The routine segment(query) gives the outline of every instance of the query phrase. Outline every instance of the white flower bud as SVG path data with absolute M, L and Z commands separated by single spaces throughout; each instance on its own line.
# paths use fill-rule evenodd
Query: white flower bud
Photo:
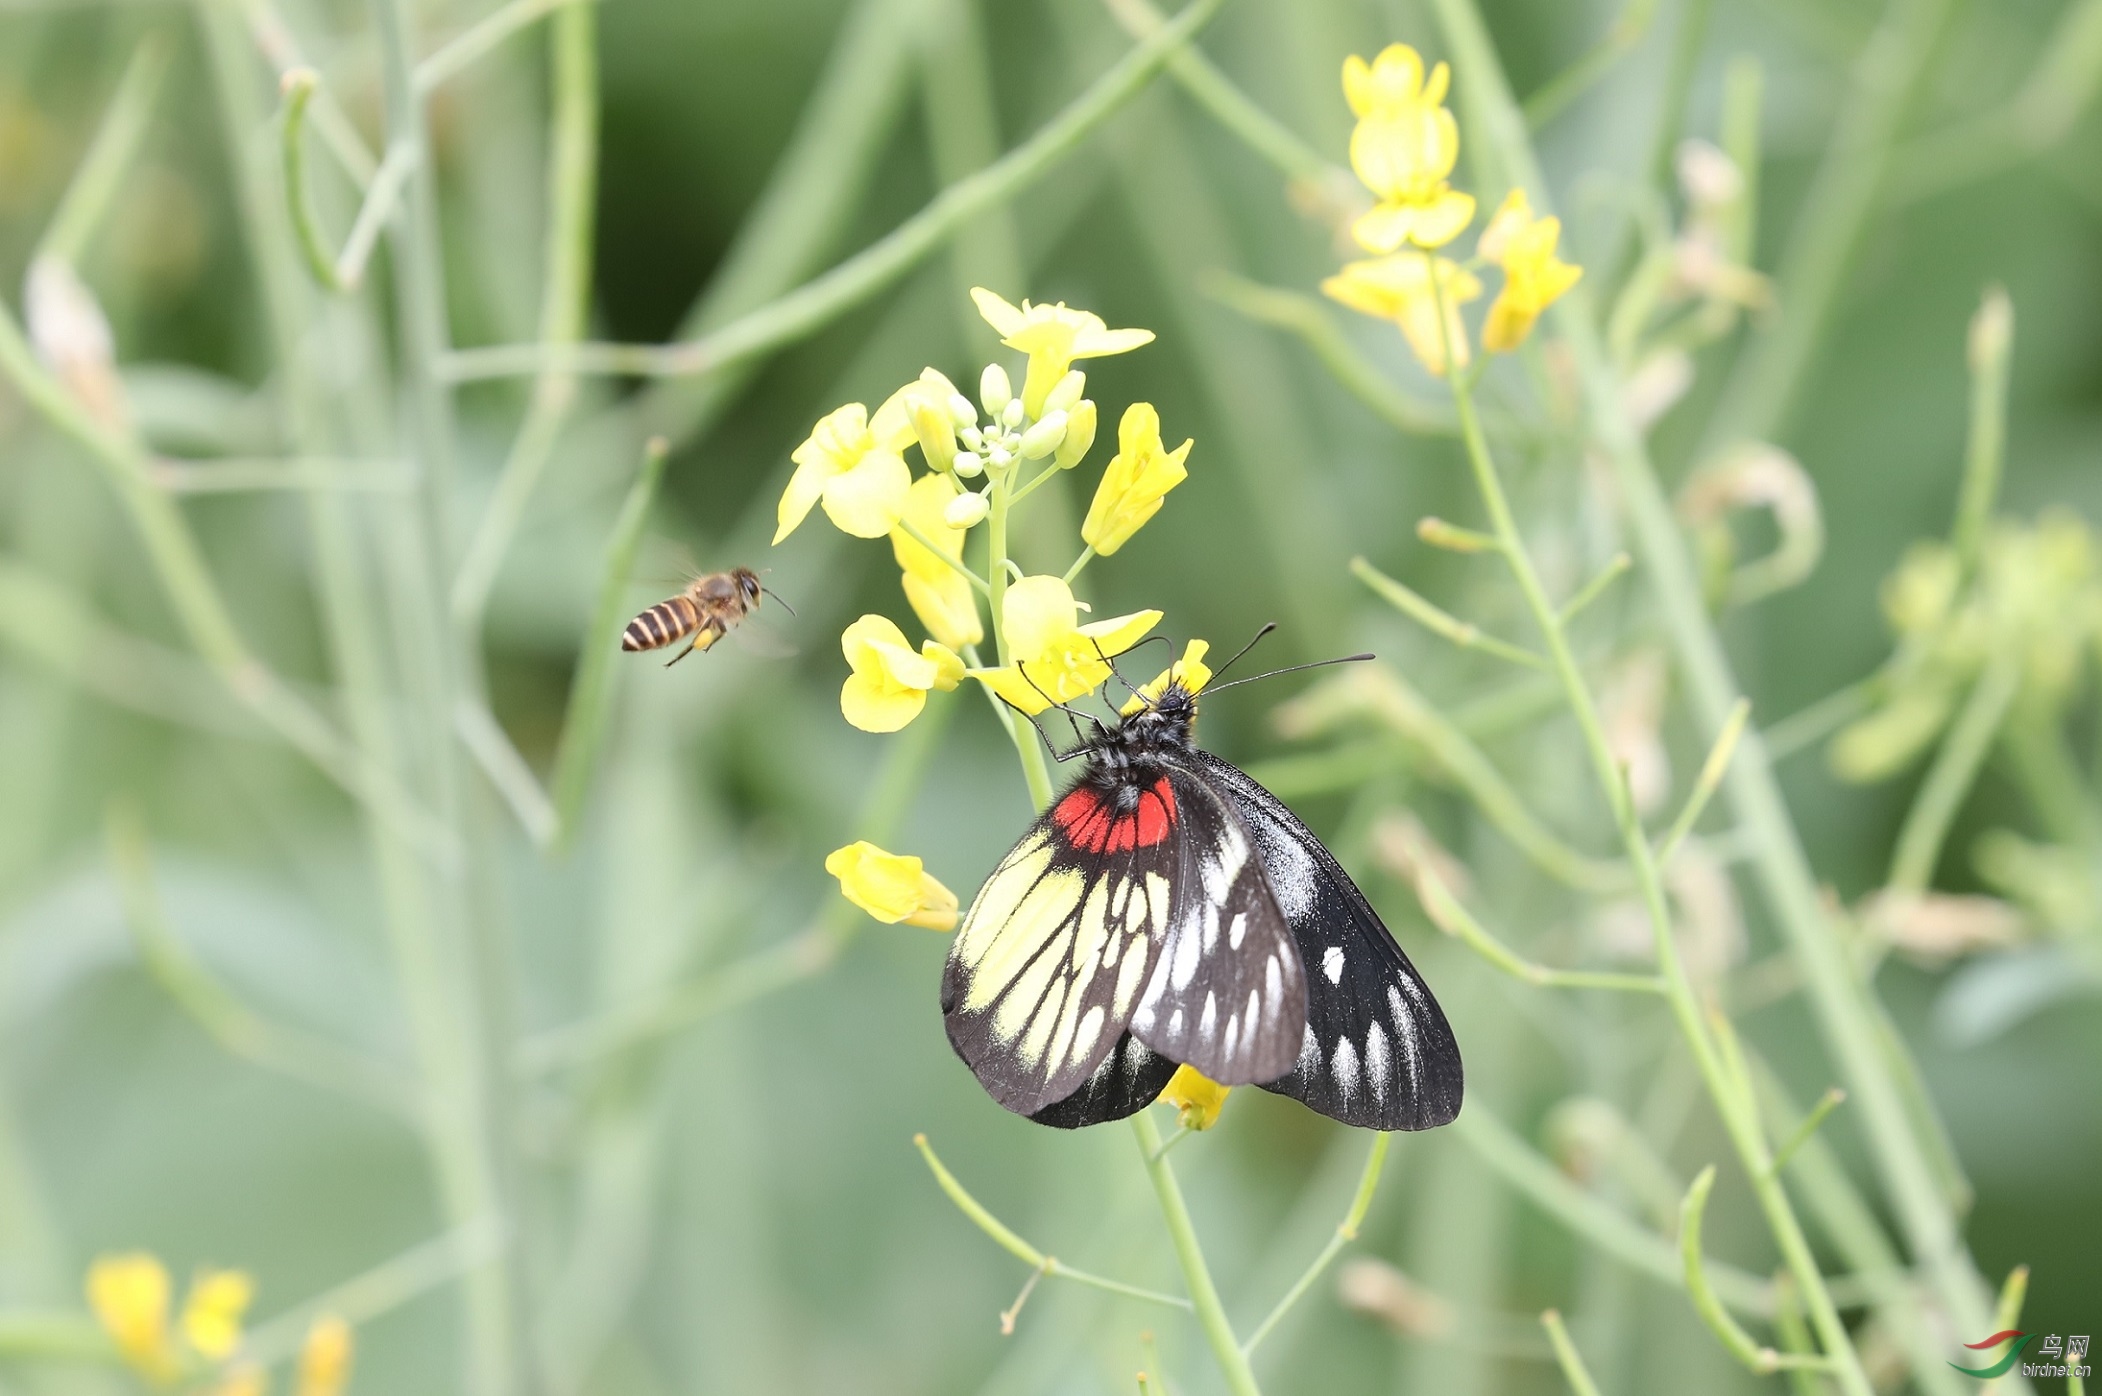
M 996 421 L 1014 399 L 1012 385 L 1006 372 L 999 364 L 988 364 L 982 373 L 980 387 L 980 399 L 987 413 Z
M 956 453 L 953 462 L 953 470 L 957 476 L 968 479 L 974 478 L 983 472 L 984 465 L 980 456 L 974 452 L 966 451 Z
M 1011 465 L 1014 459 L 1012 453 L 1001 447 L 994 447 L 987 453 L 986 462 L 989 468 L 997 470 L 1002 470 Z
M 983 494 L 975 492 L 966 492 L 951 500 L 944 510 L 944 521 L 949 527 L 963 529 L 971 528 L 986 518 L 989 512 L 989 503 Z
M 985 443 L 983 433 L 974 425 L 965 428 L 958 434 L 967 448 L 975 452 L 983 450 Z
M 966 397 L 959 392 L 953 392 L 948 396 L 947 403 L 948 410 L 958 429 L 975 427 L 978 419 L 977 407 Z
M 999 414 L 1001 423 L 1008 428 L 1014 428 L 1020 425 L 1024 416 L 1024 407 L 1019 399 L 1010 399 Z
M 1053 411 L 1023 433 L 1018 444 L 1018 454 L 1024 459 L 1039 459 L 1054 452 L 1065 437 L 1068 419 L 1064 411 Z
M 1056 451 L 1055 464 L 1062 469 L 1071 469 L 1079 463 L 1093 444 L 1097 428 L 1097 407 L 1091 400 L 1082 399 L 1074 406 L 1069 414 L 1062 437 Z
M 1045 416 L 1055 412 L 1069 412 L 1076 402 L 1080 400 L 1085 388 L 1085 374 L 1076 368 L 1068 371 L 1064 376 L 1051 390 L 1045 399 Z

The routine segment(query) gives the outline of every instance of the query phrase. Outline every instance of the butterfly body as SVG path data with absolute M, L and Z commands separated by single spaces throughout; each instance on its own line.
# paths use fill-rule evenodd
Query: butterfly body
M 966 917 L 945 967 L 941 1000 L 951 1044 L 997 1101 L 1042 1123 L 1071 1127 L 1127 1116 L 1151 1101 L 1183 1062 L 1223 1085 L 1263 1085 L 1349 1123 L 1384 1129 L 1428 1128 L 1456 1116 L 1463 1088 L 1458 1051 L 1436 1002 L 1350 879 L 1304 825 L 1255 781 L 1194 745 L 1195 694 L 1171 680 L 1159 694 L 1076 750 L 1087 766 L 991 874 Z

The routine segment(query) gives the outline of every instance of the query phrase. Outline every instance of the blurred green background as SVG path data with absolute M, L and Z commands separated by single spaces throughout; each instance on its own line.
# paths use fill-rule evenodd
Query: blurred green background
M 583 1069 L 523 1073 L 496 1122 L 539 1382 L 552 1392 L 1125 1392 L 1157 1360 L 1179 1391 L 1213 1391 L 1215 1376 L 1186 1319 L 1047 1282 L 1003 1338 L 995 1318 L 1027 1278 L 936 1191 L 908 1141 L 922 1130 L 987 1205 L 1072 1264 L 1171 1287 L 1176 1280 L 1126 1133 L 1046 1131 L 1002 1114 L 949 1053 L 935 1006 L 941 937 L 865 922 L 818 971 L 759 985 L 737 969 L 835 914 L 826 852 L 867 832 L 861 809 L 890 752 L 840 719 L 843 623 L 866 610 L 906 615 L 885 546 L 813 527 L 765 548 L 789 452 L 819 415 L 935 366 L 963 383 L 999 351 L 963 292 L 978 282 L 1159 334 L 1152 347 L 1090 366 L 1104 414 L 1146 398 L 1172 440 L 1195 436 L 1190 478 L 1141 538 L 1086 576 L 1099 615 L 1160 607 L 1169 633 L 1232 646 L 1264 619 L 1275 664 L 1372 647 L 1442 705 L 1509 687 L 1491 661 L 1463 656 L 1385 611 L 1345 570 L 1355 554 L 1506 635 L 1525 624 L 1486 564 L 1430 551 L 1413 521 L 1477 518 L 1463 463 L 1449 440 L 1397 435 L 1289 335 L 1238 315 L 1213 293 L 1218 272 L 1309 293 L 1340 257 L 1283 180 L 1164 77 L 1005 209 L 976 219 L 893 288 L 723 379 L 698 431 L 680 430 L 628 591 L 630 610 L 670 594 L 686 567 L 771 566 L 773 646 L 730 643 L 668 671 L 628 656 L 614 673 L 612 725 L 574 849 L 542 856 L 468 766 L 461 797 L 493 850 L 472 892 L 525 1038 L 699 984 L 667 1031 Z M 144 1248 L 257 1276 L 259 1319 L 304 1301 L 449 1231 L 417 1131 L 397 1117 L 229 1054 L 141 963 L 104 832 L 114 806 L 148 839 L 167 929 L 216 980 L 270 1021 L 408 1071 L 414 1037 L 358 808 L 179 653 L 189 646 L 129 520 L 76 444 L 0 387 L 0 510 L 12 616 L 0 617 L 0 1312 L 73 1310 L 93 1255 Z M 1781 264 L 1834 139 L 1882 141 L 1857 235 L 1797 391 L 1769 433 L 1808 474 L 1821 501 L 1826 544 L 1801 585 L 1720 620 L 1761 725 L 1872 673 L 1891 650 L 1877 590 L 1913 539 L 1945 532 L 1956 499 L 1966 432 L 1966 325 L 1990 284 L 2005 286 L 2017 316 L 2003 509 L 2032 518 L 2047 505 L 2102 510 L 2102 130 L 2078 102 L 2042 139 L 2005 117 L 2041 64 L 2070 49 L 2086 0 L 1500 0 L 1484 8 L 1513 87 L 1523 96 L 1619 33 L 1627 38 L 1598 80 L 1540 133 L 1566 222 L 1565 253 L 1610 288 L 1640 215 L 1670 219 L 1677 191 L 1652 165 L 1678 134 L 1715 138 L 1728 62 L 1755 57 L 1765 77 L 1755 265 Z M 383 250 L 371 286 L 337 300 L 305 282 L 278 209 L 276 73 L 300 54 L 373 149 L 381 149 L 383 60 L 371 14 L 357 4 L 138 0 L 0 5 L 0 285 L 16 287 L 142 43 L 164 45 L 165 72 L 130 163 L 78 261 L 112 328 L 130 418 L 169 457 L 335 455 L 384 471 L 412 450 L 386 344 L 401 327 Z M 1132 41 L 1107 11 L 1079 0 L 607 0 L 589 10 L 600 44 L 599 184 L 590 264 L 590 337 L 652 342 L 690 331 L 692 306 L 738 269 L 776 256 L 787 288 L 895 227 L 944 184 L 1022 139 Z M 1361 1246 L 1451 1307 L 1403 1334 L 1342 1306 L 1324 1281 L 1262 1350 L 1266 1389 L 1287 1392 L 1549 1392 L 1564 1388 L 1531 1319 L 1559 1305 L 1609 1393 L 1784 1390 L 1736 1368 L 1679 1294 L 1600 1256 L 1504 1184 L 1448 1131 L 1400 1140 Z M 1470 1110 L 1479 1105 L 1534 1139 L 1559 1101 L 1654 1102 L 1669 1038 L 1661 1019 L 1582 999 L 1547 999 L 1437 936 L 1377 850 L 1396 810 L 1410 809 L 1474 870 L 1483 911 L 1512 943 L 1566 959 L 1596 909 L 1557 890 L 1403 748 L 1341 787 L 1297 767 L 1267 718 L 1298 678 L 1224 697 L 1206 710 L 1205 741 L 1267 777 L 1336 848 L 1426 972 L 1469 1054 Z M 1990 1034 L 1952 1030 L 1950 986 L 1995 956 L 1892 961 L 1877 979 L 1975 1189 L 1966 1238 L 1994 1283 L 2016 1264 L 2034 1267 L 2017 1327 L 2083 1332 L 2102 1325 L 2102 1022 L 2090 991 L 2014 1011 Z M 545 773 L 642 433 L 700 416 L 692 386 L 589 379 L 496 580 L 482 638 L 489 704 L 526 763 Z M 450 338 L 455 345 L 532 339 L 539 316 L 549 96 L 545 24 L 525 30 L 438 89 L 429 103 Z M 1215 1273 L 1250 1322 L 1342 1214 L 1363 1141 L 1288 1102 L 1244 1091 L 1214 1132 L 1177 1150 Z M 1267 112 L 1340 164 L 1350 128 L 1335 74 L 1393 39 L 1440 51 L 1432 15 L 1409 0 L 1233 0 L 1200 47 Z M 313 514 L 298 489 L 198 494 L 182 500 L 240 631 L 279 674 L 336 712 Z M 940 697 L 932 755 L 889 839 L 967 896 L 1029 817 L 1011 753 L 974 694 Z M 1807 747 L 1781 768 L 1818 877 L 1849 905 L 1878 886 L 1919 777 L 1838 782 Z M 1616 546 L 1610 491 L 1565 429 L 1512 460 L 1529 533 L 1566 591 Z M 424 1284 L 361 1324 L 356 1389 L 461 1390 L 462 1304 L 443 1255 Z M 1610 850 L 1566 720 L 1540 709 L 1487 744 L 1498 763 L 1575 844 Z M 438 555 L 457 557 L 485 504 L 527 398 L 522 379 L 459 390 L 451 521 Z M 399 505 L 386 489 L 338 490 L 390 663 L 419 610 L 388 570 Z M 1741 334 L 1696 357 L 1693 389 L 1652 437 L 1669 486 L 1702 460 L 1710 412 L 1741 355 Z M 1745 1032 L 1805 1102 L 1834 1079 L 1799 999 L 1747 1012 Z M 1981 890 L 1966 849 L 1983 829 L 2035 830 L 2021 791 L 1988 762 L 1941 859 L 1937 885 Z M 1894 33 L 1929 36 L 1893 128 L 1868 135 L 1841 119 Z M 131 1379 L 94 1361 L 0 1354 L 0 1391 L 113 1392 Z M 1660 642 L 1637 583 L 1603 603 L 1587 653 L 1603 674 Z M 1710 1251 L 1763 1274 L 1774 1258 L 1741 1188 L 1719 1194 Z M 1663 1130 L 1680 1180 L 1726 1151 L 1705 1101 Z M 1069 495 L 1016 553 L 1062 567 L 1093 467 L 1061 482 Z M 1553 420 L 1551 351 L 1507 376 L 1502 404 L 1521 419 Z M 1408 391 L 1432 397 L 1391 331 L 1329 317 Z M 339 244 L 356 206 L 335 167 L 311 151 L 321 223 Z M 490 12 L 455 0 L 412 6 L 426 52 Z M 1659 143 L 1678 45 L 1695 35 L 1684 113 Z M 1674 710 L 1659 735 L 1684 779 L 1701 742 Z M 104 643 L 57 594 L 162 650 Z M 1751 960 L 1776 942 L 1754 892 L 1742 898 Z M 1826 1132 L 1858 1177 L 1870 1175 L 1844 1110 Z M 2082 761 L 2093 760 L 2091 690 L 2070 723 Z M 1610 1169 L 1583 1180 L 1644 1214 Z

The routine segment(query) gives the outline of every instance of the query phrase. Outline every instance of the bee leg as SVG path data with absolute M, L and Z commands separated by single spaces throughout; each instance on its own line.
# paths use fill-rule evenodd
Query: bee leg
M 667 669 L 693 652 L 698 642 L 698 636 L 695 641 L 691 642 L 677 655 L 665 665 Z

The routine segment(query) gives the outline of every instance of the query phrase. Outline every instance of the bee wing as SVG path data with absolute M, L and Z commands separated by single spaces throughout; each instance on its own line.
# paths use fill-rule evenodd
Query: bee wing
M 749 616 L 729 632 L 730 641 L 756 658 L 778 660 L 792 658 L 799 654 L 799 649 L 777 630 L 764 621 Z

